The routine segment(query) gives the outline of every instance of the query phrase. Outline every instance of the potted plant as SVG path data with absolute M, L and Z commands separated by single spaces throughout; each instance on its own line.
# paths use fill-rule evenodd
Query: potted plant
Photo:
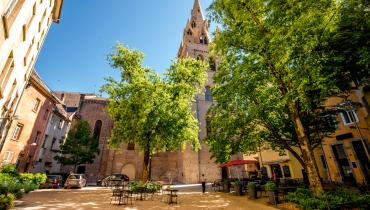
M 224 191 L 225 193 L 229 193 L 230 191 L 231 184 L 231 180 L 229 179 L 225 179 L 223 182 L 224 187 Z
M 237 180 L 232 183 L 234 187 L 235 193 L 235 194 L 239 196 L 243 195 L 243 187 L 241 182 L 239 181 L 241 180 Z
M 255 182 L 248 182 L 247 186 L 248 190 L 249 198 L 252 199 L 257 199 L 257 195 L 256 184 Z
M 268 192 L 269 200 L 270 203 L 276 205 L 278 204 L 278 195 L 276 183 L 275 183 L 271 181 L 270 181 L 266 183 L 265 186 L 264 185 L 266 191 Z

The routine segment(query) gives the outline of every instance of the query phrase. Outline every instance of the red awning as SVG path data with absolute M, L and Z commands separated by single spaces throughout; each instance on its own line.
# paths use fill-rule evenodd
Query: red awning
M 226 167 L 238 165 L 253 164 L 257 163 L 257 160 L 232 160 L 230 161 L 222 164 L 218 167 Z

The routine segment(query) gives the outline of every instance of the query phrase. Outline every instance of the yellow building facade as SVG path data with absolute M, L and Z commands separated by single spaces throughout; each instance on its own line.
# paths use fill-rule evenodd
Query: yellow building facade
M 370 135 L 367 121 L 369 113 L 364 100 L 365 92 L 361 90 L 353 90 L 346 99 L 339 97 L 333 97 L 328 100 L 325 105 L 328 107 L 335 107 L 339 114 L 336 116 L 337 126 L 336 132 L 325 138 L 322 144 L 322 150 L 321 154 L 316 156 L 316 161 L 322 165 L 320 172 L 321 177 L 332 182 L 342 182 L 350 184 L 358 183 L 359 184 L 369 184 L 370 178 L 369 144 L 369 139 Z M 345 103 L 345 101 L 352 101 L 349 103 Z
M 320 176 L 324 182 L 334 182 L 349 184 L 370 184 L 370 158 L 369 153 L 370 149 L 369 144 L 370 135 L 369 130 L 369 111 L 370 89 L 365 87 L 351 92 L 346 98 L 340 97 L 331 97 L 324 104 L 328 109 L 337 110 L 335 118 L 336 124 L 336 131 L 323 139 L 322 144 L 314 150 L 316 161 Z M 269 149 L 264 149 L 259 153 L 252 155 L 244 155 L 243 160 L 257 160 L 262 169 L 252 165 L 245 166 L 245 171 L 247 176 L 261 170 L 262 174 L 270 178 L 276 177 L 281 178 L 304 179 L 305 174 L 302 166 L 299 162 L 289 151 L 285 151 L 285 154 L 281 156 L 279 153 Z M 297 153 L 300 154 L 297 147 Z

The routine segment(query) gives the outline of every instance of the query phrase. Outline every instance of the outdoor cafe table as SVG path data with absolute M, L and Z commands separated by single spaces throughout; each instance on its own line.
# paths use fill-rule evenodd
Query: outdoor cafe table
M 176 195 L 178 191 L 177 189 L 166 189 L 163 191 L 168 192 L 169 197 L 168 204 L 177 203 L 177 198 L 175 203 L 172 198 L 178 195 Z

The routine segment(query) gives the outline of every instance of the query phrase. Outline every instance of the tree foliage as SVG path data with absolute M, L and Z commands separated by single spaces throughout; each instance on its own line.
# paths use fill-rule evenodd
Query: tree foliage
M 83 120 L 80 120 L 75 124 L 69 132 L 65 143 L 61 145 L 60 150 L 58 155 L 53 158 L 63 165 L 72 165 L 75 167 L 81 164 L 93 163 L 95 157 L 99 152 L 99 140 L 91 136 L 91 129 L 88 122 Z
M 200 145 L 198 139 L 198 122 L 190 108 L 194 100 L 194 96 L 200 92 L 206 80 L 206 73 L 207 65 L 203 62 L 190 59 L 181 59 L 174 61 L 166 72 L 164 78 L 162 78 L 150 68 L 143 66 L 143 62 L 144 54 L 137 50 L 132 50 L 119 43 L 115 48 L 115 52 L 108 57 L 112 67 L 119 70 L 121 77 L 119 81 L 111 77 L 106 79 L 108 83 L 102 87 L 102 91 L 108 94 L 111 100 L 108 107 L 108 112 L 114 122 L 114 126 L 110 140 L 110 145 L 118 147 L 123 143 L 136 143 L 144 153 L 143 180 L 148 178 L 148 171 L 149 157 L 158 152 L 171 151 L 183 149 L 189 141 L 194 149 L 199 149 Z
M 338 14 L 339 18 L 337 30 L 331 32 L 330 39 L 322 43 L 322 45 L 317 49 L 328 55 L 328 60 L 324 63 L 327 73 L 331 74 L 335 73 L 337 85 L 343 93 L 353 88 L 352 82 L 358 87 L 370 84 L 370 22 L 370 2 L 367 0 L 348 0 L 342 2 L 341 10 Z
M 211 125 L 211 137 L 207 140 L 213 151 L 219 152 L 222 146 L 226 146 L 226 152 L 243 151 L 256 151 L 259 145 L 267 145 L 281 151 L 297 146 L 303 156 L 301 162 L 306 169 L 313 189 L 319 193 L 322 189 L 314 156 L 312 150 L 325 135 L 329 134 L 333 127 L 325 125 L 327 121 L 333 120 L 325 111 L 322 105 L 328 97 L 338 93 L 340 89 L 337 85 L 337 72 L 328 70 L 327 65 L 332 56 L 324 50 L 320 50 L 331 38 L 334 32 L 338 31 L 342 6 L 341 1 L 328 0 L 308 1 L 290 0 L 286 1 L 278 0 L 251 0 L 247 1 L 215 0 L 210 7 L 211 18 L 220 24 L 223 28 L 217 35 L 213 48 L 214 54 L 220 58 L 220 62 L 213 92 L 218 103 L 210 111 Z M 222 150 L 221 157 L 225 154 L 230 155 Z

